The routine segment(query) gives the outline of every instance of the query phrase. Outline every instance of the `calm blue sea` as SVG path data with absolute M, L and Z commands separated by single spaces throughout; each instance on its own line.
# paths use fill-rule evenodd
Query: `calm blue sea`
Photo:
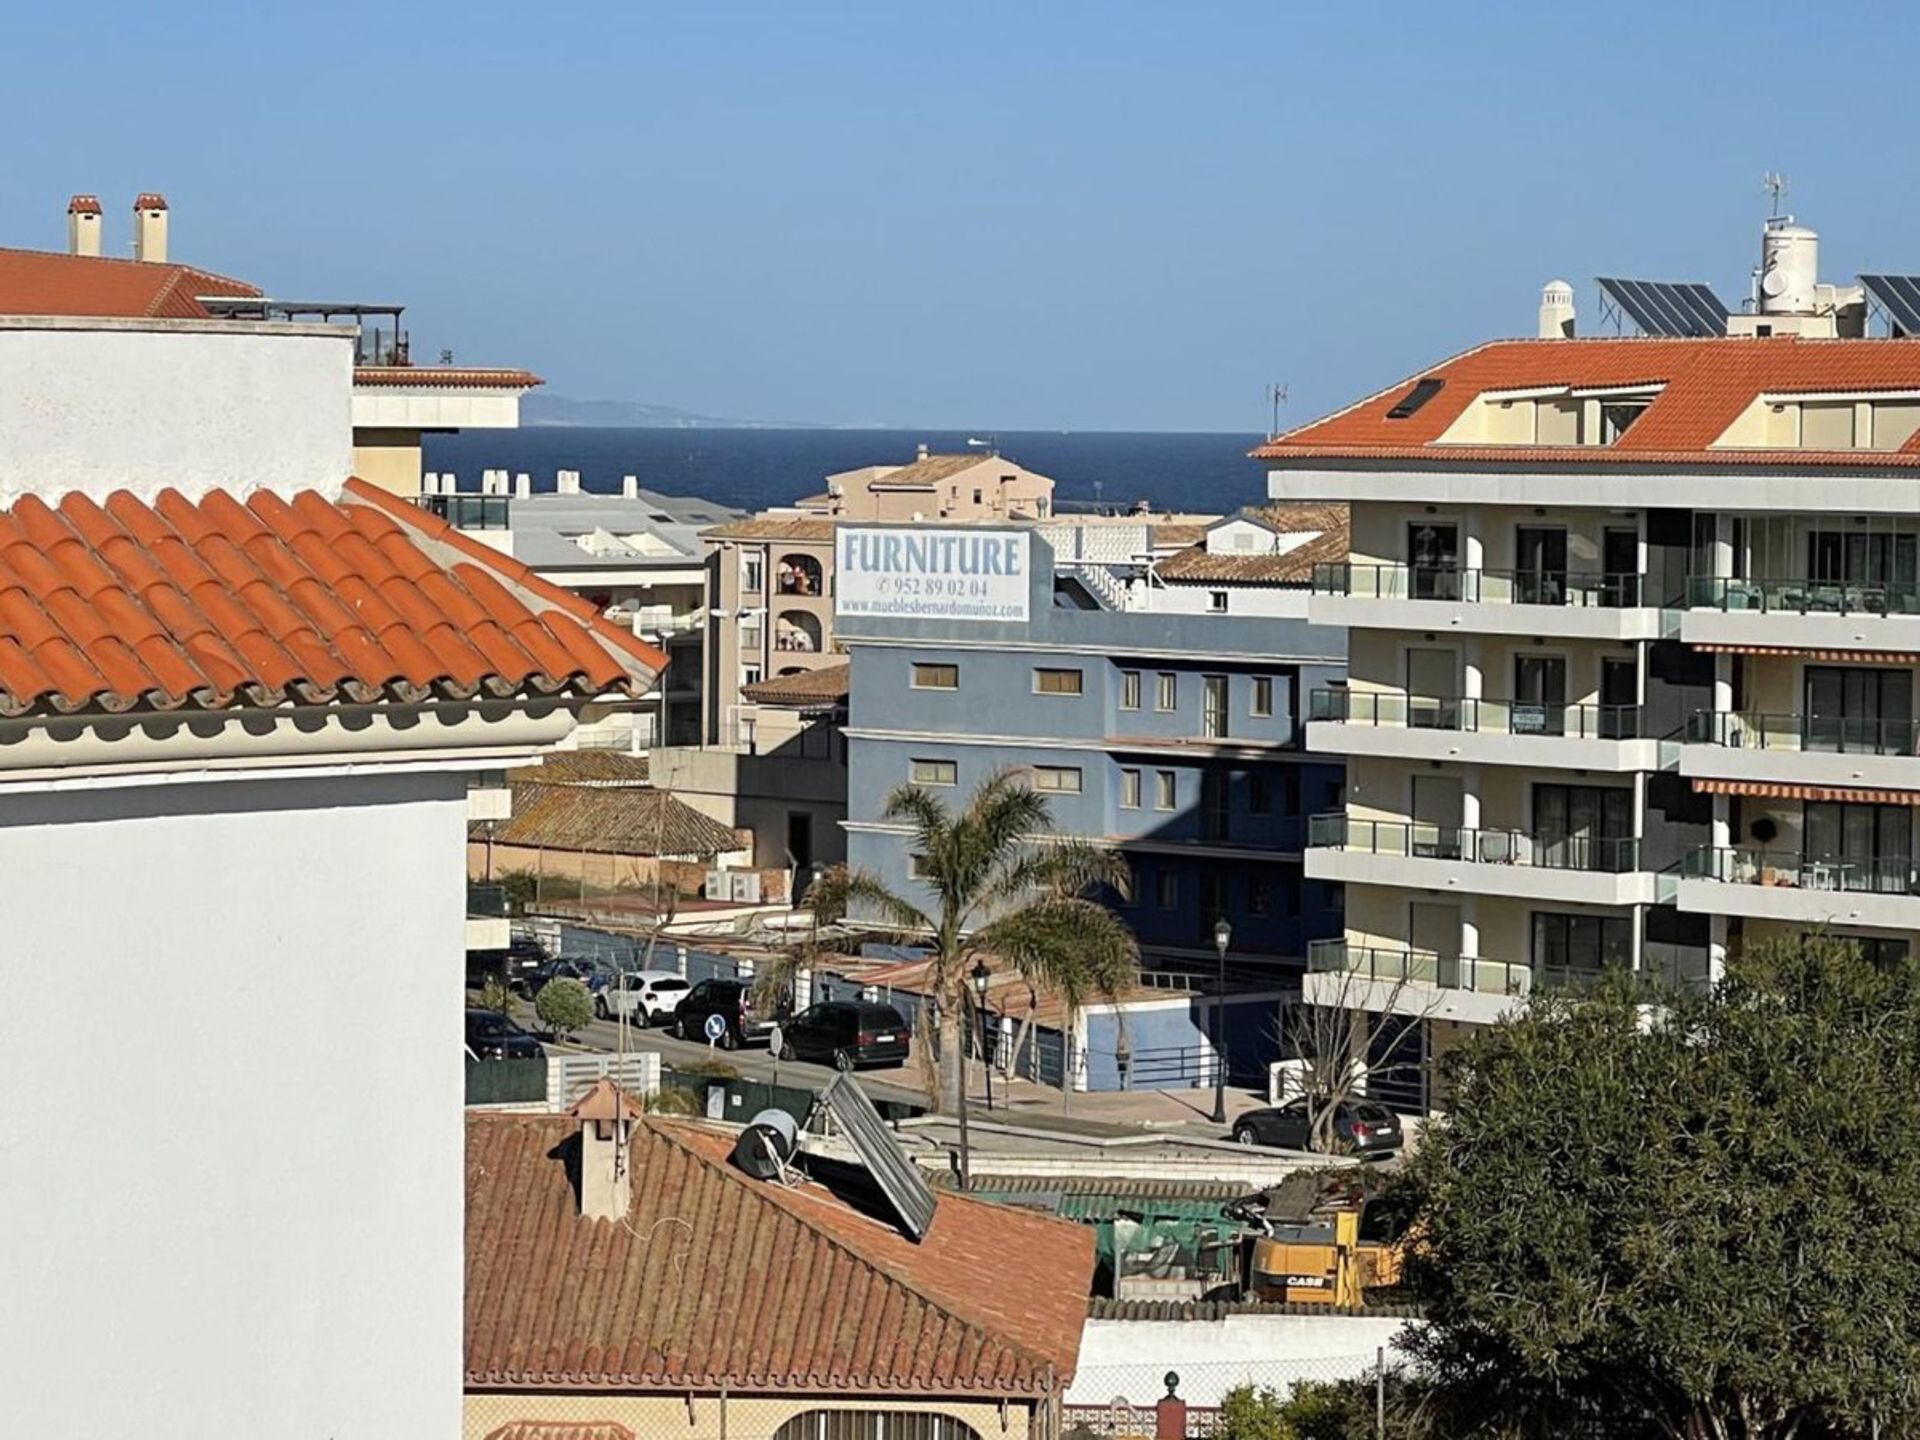
M 556 469 L 578 470 L 588 491 L 617 492 L 622 474 L 636 473 L 646 487 L 665 494 L 697 496 L 753 511 L 820 492 L 824 475 L 868 464 L 911 461 L 920 442 L 937 451 L 961 451 L 970 437 L 966 432 L 802 429 L 665 429 L 535 426 L 512 431 L 475 431 L 426 437 L 425 469 L 455 472 L 465 488 L 477 489 L 481 470 L 495 468 L 530 473 L 535 491 L 552 490 Z M 1264 499 L 1264 469 L 1245 455 L 1261 436 L 1217 433 L 1001 432 L 996 438 L 1001 453 L 1057 481 L 1056 499 L 1121 504 L 1143 499 L 1165 509 L 1221 514 Z

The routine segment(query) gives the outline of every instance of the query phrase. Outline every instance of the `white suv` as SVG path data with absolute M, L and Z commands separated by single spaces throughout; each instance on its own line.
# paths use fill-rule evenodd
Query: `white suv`
M 644 1028 L 669 1019 L 690 988 L 690 981 L 675 972 L 660 970 L 623 971 L 616 982 L 611 982 L 596 1000 L 596 1006 Z

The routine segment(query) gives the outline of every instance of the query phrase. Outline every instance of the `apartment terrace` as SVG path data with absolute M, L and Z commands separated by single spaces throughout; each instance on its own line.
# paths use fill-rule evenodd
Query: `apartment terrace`
M 1394 692 L 1329 688 L 1310 694 L 1306 745 L 1312 752 L 1624 772 L 1657 769 L 1659 738 L 1645 732 L 1645 713 L 1638 705 L 1548 704 L 1473 696 L 1434 697 Z
M 1305 872 L 1310 879 L 1581 904 L 1625 906 L 1653 900 L 1653 877 L 1639 870 L 1639 840 L 1582 834 L 1564 835 L 1507 828 L 1473 828 L 1404 821 L 1362 819 L 1336 813 L 1310 817 Z

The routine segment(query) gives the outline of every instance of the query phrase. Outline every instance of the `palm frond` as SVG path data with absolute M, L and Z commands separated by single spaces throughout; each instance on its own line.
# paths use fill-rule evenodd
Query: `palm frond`
M 990 912 L 1034 896 L 1082 896 L 1103 886 L 1125 897 L 1130 893 L 1131 871 L 1120 852 L 1079 839 L 1046 840 L 1000 859 L 976 896 L 976 908 Z
M 882 928 L 899 935 L 922 935 L 936 928 L 933 922 L 917 907 L 895 893 L 874 875 L 842 865 L 825 871 L 807 893 L 817 924 L 835 924 L 846 918 L 851 910 L 857 908 L 866 912 L 858 918 L 877 920 Z
M 1139 953 L 1136 939 L 1130 929 L 1105 907 L 1093 901 L 1071 896 L 1044 897 L 991 921 L 972 936 L 969 949 L 997 956 L 1030 982 L 1054 991 L 1071 1008 L 1078 1008 L 1096 996 L 1113 997 L 1137 978 Z

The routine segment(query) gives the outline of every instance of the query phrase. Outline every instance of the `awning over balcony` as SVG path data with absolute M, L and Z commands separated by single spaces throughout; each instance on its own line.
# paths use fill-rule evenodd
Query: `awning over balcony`
M 1753 798 L 1847 803 L 1920 806 L 1920 791 L 1893 790 L 1695 777 L 1692 782 L 1696 793 L 1733 795 Z
M 1726 643 L 1693 643 L 1690 648 L 1699 652 L 1760 656 L 1793 657 L 1820 663 L 1851 663 L 1881 665 L 1920 665 L 1920 653 L 1891 651 L 1811 649 L 1801 647 Z

